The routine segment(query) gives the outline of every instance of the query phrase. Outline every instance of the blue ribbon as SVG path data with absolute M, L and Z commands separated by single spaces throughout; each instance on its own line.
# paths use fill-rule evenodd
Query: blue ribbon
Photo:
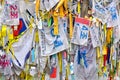
M 29 51 L 25 57 L 24 63 L 25 62 L 29 59 L 31 51 Z
M 86 54 L 87 54 L 85 49 L 83 52 L 80 52 L 80 50 L 78 50 L 78 64 L 80 64 L 80 61 L 83 57 L 85 67 L 86 67 L 87 69 L 88 65 L 86 58 Z
M 32 62 L 35 62 L 35 49 L 33 48 L 31 52 L 32 58 Z
M 82 57 L 80 53 L 80 50 L 78 50 L 78 64 L 80 64 L 80 59 L 82 59 Z

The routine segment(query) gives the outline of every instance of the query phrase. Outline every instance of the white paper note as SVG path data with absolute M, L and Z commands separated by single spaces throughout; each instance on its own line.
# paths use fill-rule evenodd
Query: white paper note
M 93 46 L 94 48 L 101 45 L 99 38 L 99 34 L 98 30 L 99 32 L 98 27 L 97 27 L 94 26 L 90 28 L 90 33 L 92 41 Z

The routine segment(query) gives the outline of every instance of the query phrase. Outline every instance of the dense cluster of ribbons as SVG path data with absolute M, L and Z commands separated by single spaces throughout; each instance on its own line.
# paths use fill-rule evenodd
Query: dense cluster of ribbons
M 120 80 L 120 40 L 120 1 L 118 0 L 0 0 L 0 80 Z

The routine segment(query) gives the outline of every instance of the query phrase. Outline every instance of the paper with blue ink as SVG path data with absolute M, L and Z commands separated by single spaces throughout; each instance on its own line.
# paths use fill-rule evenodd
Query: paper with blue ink
M 75 21 L 75 23 L 73 32 L 73 36 L 71 40 L 72 43 L 79 45 L 86 45 L 88 40 L 89 32 L 89 23 L 90 21 L 86 19 L 81 18 L 76 18 Z
M 108 19 L 110 14 L 107 13 L 109 13 L 107 9 L 106 11 L 106 9 L 103 5 L 102 6 L 100 2 L 96 2 L 96 0 L 93 0 L 93 17 L 96 18 L 104 24 L 106 23 Z
M 53 25 L 50 27 L 49 28 L 47 22 L 44 21 L 43 23 L 43 27 L 44 26 L 42 30 L 39 30 L 39 35 L 40 33 L 39 37 L 40 39 L 41 53 L 42 56 L 46 56 L 50 55 L 55 54 L 66 49 L 68 49 L 68 42 L 66 34 L 64 30 L 63 24 L 64 23 L 60 22 L 59 27 L 59 34 L 58 35 L 54 35 L 54 30 Z
M 99 37 L 99 28 L 94 26 L 90 27 L 90 34 L 92 41 L 93 46 L 94 48 L 101 45 Z
M 108 18 L 107 27 L 113 27 L 119 25 L 118 22 L 119 24 L 118 20 L 119 22 L 119 16 L 118 15 L 116 3 L 113 1 L 113 2 L 106 7 L 106 8 L 110 13 L 110 17 Z
M 110 16 L 107 23 L 107 27 L 113 27 L 113 36 L 114 40 L 113 43 L 117 43 L 119 41 L 120 37 L 120 32 L 119 34 L 120 30 L 120 28 L 119 24 L 120 26 L 118 13 L 117 6 L 117 0 L 116 0 L 112 2 L 105 8 L 110 12 Z

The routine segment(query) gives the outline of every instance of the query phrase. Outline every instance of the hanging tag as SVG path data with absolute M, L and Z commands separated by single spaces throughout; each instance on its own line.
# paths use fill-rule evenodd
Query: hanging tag
M 78 2 L 78 14 L 80 14 L 80 8 L 81 10 L 80 2 Z
M 69 35 L 71 39 L 73 35 L 73 21 L 71 11 L 69 14 L 69 31 L 70 29 Z
M 8 35 L 6 35 L 7 27 L 6 25 L 2 25 L 2 36 L 4 37 Z
M 118 16 L 117 4 L 115 3 L 115 1 L 113 1 L 106 7 L 109 12 L 110 15 L 109 18 L 107 22 L 107 27 L 114 27 L 116 26 L 119 25 L 119 16 Z M 117 1 L 117 0 L 116 0 Z M 118 3 L 119 3 L 119 2 Z
M 101 45 L 99 38 L 99 31 L 98 27 L 92 26 L 94 27 L 90 27 L 90 33 L 92 41 L 93 46 L 94 48 Z
M 54 23 L 54 35 L 58 35 L 58 16 L 56 11 L 54 11 L 54 17 L 53 15 Z

